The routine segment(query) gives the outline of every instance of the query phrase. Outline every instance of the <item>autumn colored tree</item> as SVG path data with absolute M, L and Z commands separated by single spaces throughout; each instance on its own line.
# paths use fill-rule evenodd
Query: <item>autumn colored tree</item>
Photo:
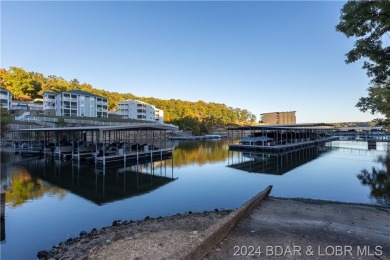
M 24 70 L 20 68 L 14 67 L 10 67 L 10 69 L 2 76 L 1 81 L 2 79 L 1 85 L 10 91 L 13 95 L 15 100 L 30 98 L 35 95 L 36 91 L 34 87 L 33 81 L 29 73 Z

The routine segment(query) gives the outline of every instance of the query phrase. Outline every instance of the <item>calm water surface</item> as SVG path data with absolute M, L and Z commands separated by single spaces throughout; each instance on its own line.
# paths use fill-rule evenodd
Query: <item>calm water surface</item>
M 236 208 L 269 185 L 274 185 L 270 195 L 280 197 L 321 199 L 338 201 L 390 205 L 390 158 L 389 145 L 385 143 L 378 143 L 376 149 L 368 150 L 366 142 L 334 142 L 329 146 L 317 148 L 309 148 L 276 156 L 265 154 L 242 153 L 228 151 L 227 141 L 205 141 L 201 142 L 182 142 L 177 145 L 172 159 L 135 166 L 99 169 L 92 165 L 78 165 L 68 161 L 64 162 L 45 159 L 32 159 L 23 161 L 16 155 L 1 153 L 1 184 L 6 190 L 5 220 L 1 224 L 1 259 L 35 259 L 38 251 L 48 250 L 54 245 L 68 238 L 77 236 L 80 232 L 111 225 L 114 220 L 143 219 L 147 216 L 156 217 L 191 211 L 195 212 L 218 209 L 232 209 Z

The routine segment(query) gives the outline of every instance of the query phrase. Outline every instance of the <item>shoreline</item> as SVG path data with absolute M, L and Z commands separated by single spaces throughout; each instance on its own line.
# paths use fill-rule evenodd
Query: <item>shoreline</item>
M 142 256 L 142 259 L 152 259 L 158 255 L 158 258 L 165 258 L 174 253 L 177 253 L 185 247 L 191 246 L 208 227 L 230 214 L 233 210 L 216 210 L 212 211 L 207 211 L 200 213 L 193 213 L 190 211 L 184 214 L 178 214 L 170 216 L 153 218 L 147 217 L 143 220 L 134 221 L 132 220 L 114 220 L 111 226 L 107 226 L 100 229 L 93 229 L 89 232 L 81 231 L 79 236 L 68 239 L 52 247 L 51 251 L 39 251 L 37 254 L 38 259 L 95 259 L 110 247 L 121 247 L 121 244 L 130 244 L 135 251 L 125 255 L 121 259 L 135 259 Z
M 90 232 L 81 231 L 79 236 L 71 238 L 56 245 L 49 251 L 40 251 L 37 255 L 39 259 L 134 259 L 192 259 L 191 253 L 201 251 L 201 256 L 195 256 L 196 260 L 204 257 L 214 259 L 224 259 L 227 249 L 221 249 L 222 239 L 229 240 L 231 228 L 235 230 L 231 233 L 236 232 L 236 223 L 232 225 L 231 219 L 241 211 L 252 200 L 252 208 L 248 208 L 237 220 L 239 226 L 247 221 L 251 221 L 257 209 L 261 209 L 263 204 L 275 205 L 279 211 L 285 210 L 287 206 L 277 206 L 277 204 L 286 204 L 294 208 L 294 214 L 303 215 L 310 207 L 319 212 L 323 208 L 322 215 L 318 216 L 318 220 L 329 222 L 328 214 L 332 215 L 334 209 L 338 212 L 348 209 L 354 212 L 351 216 L 346 215 L 345 218 L 355 218 L 359 216 L 365 219 L 369 217 L 367 212 L 371 212 L 380 218 L 390 219 L 390 208 L 378 205 L 298 198 L 293 199 L 269 197 L 262 204 L 261 202 L 265 197 L 263 191 L 239 208 L 235 210 L 210 211 L 199 213 L 188 212 L 184 214 L 177 214 L 172 216 L 153 218 L 147 217 L 143 220 L 133 221 L 134 220 L 113 221 L 112 225 L 98 230 L 94 229 Z M 206 240 L 216 234 L 226 222 L 229 227 L 221 229 L 227 234 L 222 234 L 210 241 Z M 351 223 L 362 230 L 364 222 L 357 224 Z M 383 228 L 390 231 L 390 225 L 387 221 Z M 383 253 L 388 254 L 390 249 L 385 248 Z M 263 194 L 263 198 L 259 199 L 259 194 Z M 296 209 L 305 204 L 304 208 Z M 234 243 L 239 242 L 233 238 Z M 332 206 L 332 210 L 326 208 Z

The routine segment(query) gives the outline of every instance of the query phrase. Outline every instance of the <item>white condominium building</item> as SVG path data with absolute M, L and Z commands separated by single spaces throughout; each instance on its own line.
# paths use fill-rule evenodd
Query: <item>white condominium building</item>
M 4 108 L 8 110 L 10 110 L 11 106 L 12 99 L 12 95 L 11 92 L 6 89 L 2 88 L 0 88 L 0 104 L 2 108 Z
M 151 121 L 157 121 L 161 123 L 163 123 L 163 110 L 158 109 L 154 106 L 144 102 L 137 100 L 133 100 L 129 99 L 124 101 L 119 102 L 119 104 L 118 113 L 125 118 L 130 119 L 144 120 Z
M 56 106 L 55 99 L 56 95 L 60 94 L 59 93 L 53 92 L 44 92 L 43 95 L 43 113 L 46 115 L 56 115 L 56 109 L 55 104 Z
M 160 109 L 156 108 L 155 111 L 155 121 L 162 123 L 164 122 L 164 111 Z
M 79 90 L 73 90 L 60 93 L 45 92 L 43 96 L 43 108 L 45 114 L 49 114 L 53 113 L 57 116 L 74 116 L 97 117 L 107 117 L 108 107 L 108 103 L 107 98 L 83 91 Z

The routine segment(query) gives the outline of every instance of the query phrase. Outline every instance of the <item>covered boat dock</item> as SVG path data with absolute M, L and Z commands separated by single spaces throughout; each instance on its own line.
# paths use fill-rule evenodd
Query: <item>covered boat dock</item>
M 166 158 L 172 155 L 172 143 L 168 138 L 175 129 L 168 125 L 150 124 L 139 125 L 119 126 L 92 126 L 24 129 L 13 130 L 12 134 L 14 142 L 14 148 L 16 151 L 18 142 L 22 142 L 31 150 L 40 150 L 44 156 L 50 155 L 58 159 L 72 159 L 77 161 L 93 159 L 96 164 L 104 166 L 110 164 L 126 164 L 126 162 L 138 163 L 140 158 L 146 158 L 151 159 L 154 157 Z
M 338 139 L 338 137 L 333 136 L 332 133 L 337 130 L 333 125 L 324 123 L 316 123 L 314 124 L 302 124 L 280 125 L 265 125 L 249 126 L 228 128 L 229 149 L 237 151 L 255 151 L 280 152 L 300 148 L 321 144 Z M 238 142 L 235 137 L 239 137 Z

